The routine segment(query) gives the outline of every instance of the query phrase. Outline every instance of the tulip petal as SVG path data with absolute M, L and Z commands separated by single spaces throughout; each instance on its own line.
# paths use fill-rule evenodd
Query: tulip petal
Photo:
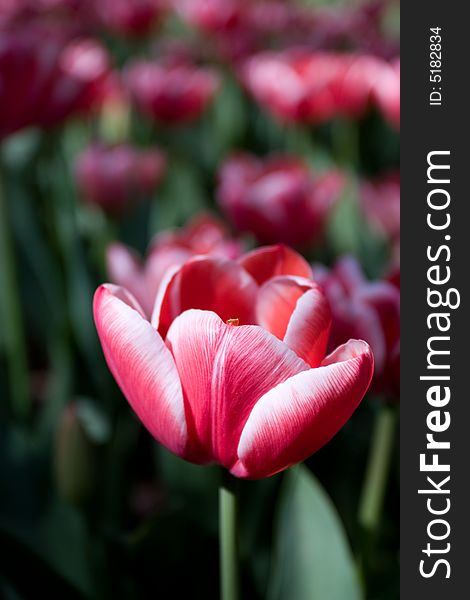
M 238 319 L 241 325 L 254 323 L 254 307 L 258 287 L 252 277 L 241 267 L 236 262 L 218 257 L 198 256 L 189 260 L 177 270 L 167 279 L 165 288 L 160 289 L 151 322 L 157 323 L 160 334 L 164 337 L 174 319 L 183 312 L 192 308 L 213 311 L 224 321 L 231 319 Z
M 128 289 L 136 298 L 146 312 L 151 310 L 152 306 L 148 302 L 146 291 L 144 276 L 144 271 L 139 256 L 130 248 L 120 243 L 113 243 L 106 249 L 106 263 L 107 271 L 111 281 L 119 286 Z
M 325 357 L 331 324 L 331 313 L 328 301 L 319 287 L 311 281 L 303 278 L 283 276 L 285 277 L 275 277 L 261 286 L 258 295 L 256 310 L 257 322 L 263 327 L 282 340 L 300 357 L 312 367 L 317 367 Z
M 344 425 L 357 407 L 368 388 L 373 372 L 373 355 L 368 345 L 361 341 L 351 341 L 339 348 L 323 362 L 321 367 L 297 374 L 268 392 L 255 405 L 242 432 L 238 448 L 239 461 L 230 472 L 239 477 L 254 479 L 270 476 L 303 460 L 320 448 Z
M 182 455 L 186 446 L 187 432 L 181 384 L 175 364 L 170 352 L 157 332 L 144 317 L 144 313 L 130 294 L 122 288 L 110 285 L 103 285 L 95 292 L 94 303 L 94 318 L 107 363 L 120 388 L 139 418 L 154 437 L 167 448 L 178 455 Z
M 300 357 L 312 367 L 318 367 L 326 355 L 332 319 L 329 303 L 321 290 L 315 286 L 300 297 L 289 321 L 284 338 L 284 342 Z
M 199 445 L 190 451 L 200 456 L 211 457 L 228 468 L 232 467 L 238 458 L 236 452 L 241 431 L 255 403 L 272 388 L 296 374 L 308 369 L 308 365 L 294 354 L 286 345 L 258 326 L 232 326 L 225 323 L 216 315 L 210 311 L 189 310 L 177 317 L 168 331 L 167 343 L 173 355 L 181 379 L 185 401 L 190 440 L 197 440 Z
M 239 263 L 260 285 L 275 276 L 288 275 L 303 277 L 311 279 L 312 275 L 312 271 L 310 266 L 306 260 L 298 253 L 286 246 L 282 245 L 274 245 L 253 250 L 240 258 Z
M 257 323 L 277 337 L 282 340 L 285 335 L 290 318 L 300 297 L 312 288 L 312 284 L 309 280 L 297 277 L 282 276 L 272 278 L 262 285 L 259 290 L 256 306 L 256 317 Z

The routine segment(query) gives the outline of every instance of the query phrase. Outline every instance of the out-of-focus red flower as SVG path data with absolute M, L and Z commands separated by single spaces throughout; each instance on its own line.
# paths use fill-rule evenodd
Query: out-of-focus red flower
M 0 28 L 20 30 L 26 26 L 56 28 L 77 34 L 94 34 L 104 29 L 126 36 L 145 35 L 151 32 L 160 20 L 168 4 L 167 0 L 0 0 Z
M 225 58 L 237 62 L 241 59 L 270 45 L 271 40 L 287 42 L 294 31 L 297 41 L 309 22 L 308 15 L 310 11 L 289 0 L 227 0 L 223 3 L 219 0 L 174 0 L 174 4 L 179 14 L 186 22 L 200 30 L 210 37 L 210 41 L 214 43 L 217 52 Z
M 362 115 L 369 105 L 378 80 L 381 78 L 384 68 L 390 68 L 384 61 L 369 55 L 341 54 L 330 52 L 312 52 L 305 50 L 290 50 L 281 52 L 264 52 L 256 55 L 247 60 L 242 69 L 242 78 L 248 89 L 260 104 L 265 107 L 275 116 L 284 121 L 320 123 L 340 115 L 355 117 Z
M 108 365 L 133 409 L 153 436 L 171 451 L 185 459 L 200 464 L 218 462 L 239 478 L 257 479 L 270 476 L 303 460 L 326 443 L 348 420 L 367 390 L 373 371 L 373 355 L 366 342 L 353 340 L 326 356 L 330 318 L 328 303 L 320 289 L 311 279 L 309 266 L 302 257 L 287 248 L 278 246 L 262 248 L 240 258 L 237 262 L 209 256 L 195 256 L 173 272 L 159 292 L 152 321 L 148 321 L 137 301 L 126 289 L 107 284 L 97 290 L 94 301 L 95 322 Z
M 78 39 L 71 42 L 64 47 L 59 57 L 58 71 L 56 80 L 43 97 L 43 107 L 41 111 L 40 124 L 45 126 L 54 124 L 72 114 L 89 111 L 99 106 L 106 92 L 107 83 L 110 72 L 110 64 L 107 52 L 97 41 L 89 39 Z
M 384 69 L 379 79 L 375 82 L 374 89 L 374 95 L 379 108 L 382 112 L 388 122 L 398 130 L 400 127 L 400 60 L 398 57 L 390 64 L 388 69 Z
M 165 123 L 175 124 L 184 123 L 198 118 L 205 110 L 217 91 L 219 83 L 216 73 L 210 68 L 196 66 L 187 62 L 170 60 L 169 62 L 160 62 L 138 61 L 128 66 L 125 79 L 131 98 L 140 110 L 152 118 Z
M 363 181 L 360 187 L 360 198 L 363 210 L 370 225 L 373 229 L 394 243 L 398 241 L 400 236 L 400 178 L 399 173 L 393 172 L 388 174 L 380 179 Z
M 374 354 L 375 368 L 373 387 L 377 392 L 399 397 L 400 383 L 399 378 L 400 340 L 400 292 L 397 286 L 386 280 L 367 281 L 358 262 L 354 257 L 342 257 L 330 271 L 321 265 L 313 265 L 314 280 L 319 283 L 330 303 L 332 314 L 332 324 L 329 349 L 333 348 L 351 338 L 363 339 L 369 343 Z
M 236 156 L 228 160 L 222 167 L 219 177 L 218 199 L 223 209 L 237 230 L 252 232 L 261 243 L 283 242 L 295 246 L 315 242 L 321 238 L 327 216 L 342 191 L 344 184 L 344 176 L 338 171 L 331 171 L 315 177 L 302 161 L 288 157 L 276 157 L 265 160 L 247 154 Z
M 244 11 L 250 0 L 225 0 L 222 2 L 219 0 L 174 0 L 174 4 L 181 16 L 188 22 L 206 32 L 213 33 L 226 32 L 239 26 L 243 19 Z
M 106 212 L 115 215 L 119 215 L 133 203 L 151 196 L 161 179 L 165 169 L 166 161 L 162 151 L 155 149 L 149 149 L 141 150 L 129 145 L 106 146 L 101 144 L 93 144 L 84 150 L 77 160 L 75 171 L 77 183 L 80 193 L 87 202 L 98 205 Z
M 102 23 L 106 28 L 126 36 L 132 36 L 145 35 L 151 32 L 160 20 L 168 3 L 164 0 L 100 0 L 99 5 L 100 14 Z
M 98 42 L 90 39 L 77 39 L 68 41 L 57 35 L 47 35 L 37 30 L 20 33 L 0 33 L 0 137 L 32 125 L 48 127 L 58 124 L 70 115 L 91 111 L 99 105 L 104 95 L 110 71 L 108 54 Z
M 190 258 L 196 255 L 209 255 L 232 259 L 238 258 L 242 251 L 241 244 L 238 240 L 231 238 L 223 224 L 216 218 L 210 215 L 199 215 L 192 220 L 183 228 L 162 233 L 155 237 L 144 261 L 130 248 L 120 243 L 113 243 L 108 248 L 106 254 L 107 271 L 112 282 L 129 290 L 136 298 L 148 316 L 152 313 L 158 289 L 169 269 L 180 266 Z
M 98 16 L 97 11 L 96 0 L 0 0 L 0 29 L 14 29 L 21 31 L 30 26 L 53 27 L 60 26 L 63 33 L 65 30 L 84 33 L 96 27 Z

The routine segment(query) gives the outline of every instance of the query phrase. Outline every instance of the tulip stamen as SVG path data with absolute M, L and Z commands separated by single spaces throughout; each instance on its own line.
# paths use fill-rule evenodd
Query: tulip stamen
M 226 322 L 227 325 L 236 326 L 238 326 L 240 322 L 238 318 L 230 318 L 232 319 L 228 319 Z

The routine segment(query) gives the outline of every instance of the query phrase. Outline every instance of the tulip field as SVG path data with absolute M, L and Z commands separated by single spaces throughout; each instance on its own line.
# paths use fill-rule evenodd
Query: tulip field
M 391 0 L 0 0 L 0 599 L 98 600 L 172 598 L 239 600 L 394 600 L 399 597 L 399 525 L 398 421 L 400 388 L 400 188 L 399 165 L 400 93 L 399 3 Z

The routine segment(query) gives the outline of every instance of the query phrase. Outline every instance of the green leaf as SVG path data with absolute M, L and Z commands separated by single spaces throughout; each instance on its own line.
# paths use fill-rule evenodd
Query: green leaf
M 197 213 L 208 208 L 208 200 L 200 173 L 191 163 L 182 159 L 173 158 L 169 166 L 164 185 L 158 195 L 157 201 L 153 203 L 150 228 L 151 232 L 159 232 L 168 228 L 172 228 L 176 225 L 181 225 Z
M 94 444 L 104 444 L 110 441 L 111 435 L 111 424 L 107 416 L 97 402 L 89 398 L 83 397 L 76 398 L 77 416 L 82 426 L 87 435 Z
M 301 466 L 287 473 L 281 490 L 277 529 L 275 533 L 275 548 L 268 593 L 268 600 L 361 600 L 363 596 L 358 576 L 346 535 L 338 515 L 330 499 L 313 475 L 305 467 Z
M 84 594 L 68 580 L 58 572 L 44 559 L 43 554 L 10 531 L 0 528 L 0 546 L 2 550 L 2 562 L 0 568 L 0 578 L 7 580 L 9 588 L 15 590 L 17 597 L 21 597 L 26 599 L 35 598 L 40 594 L 40 590 L 47 591 L 47 598 L 61 598 L 69 600 L 84 600 Z M 65 547 L 70 546 L 70 540 L 65 540 L 65 544 L 60 548 L 59 553 Z M 10 594 L 10 598 L 16 597 Z
M 161 480 L 169 497 L 170 504 L 173 508 L 182 509 L 187 517 L 197 523 L 207 531 L 216 533 L 218 521 L 217 493 L 220 480 L 219 468 L 214 467 L 195 465 L 185 461 L 174 455 L 161 446 L 155 445 L 155 457 Z
M 47 512 L 44 516 L 38 532 L 38 537 L 42 556 L 52 568 L 72 586 L 84 595 L 88 597 L 91 589 L 91 574 L 88 560 L 89 538 L 86 525 L 82 514 L 71 506 L 57 499 L 53 499 L 48 508 Z

